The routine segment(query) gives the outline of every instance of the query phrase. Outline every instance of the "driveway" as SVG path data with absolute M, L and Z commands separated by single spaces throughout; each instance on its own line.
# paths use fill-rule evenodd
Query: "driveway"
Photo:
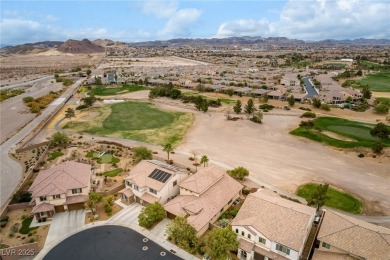
M 124 226 L 132 228 L 137 227 L 139 228 L 138 221 L 138 216 L 144 206 L 139 205 L 141 204 L 136 203 L 132 203 L 131 205 L 127 207 L 122 210 L 117 214 L 105 222 L 108 224 L 111 224 Z
M 76 210 L 74 211 L 64 212 L 55 214 L 53 219 L 51 223 L 47 238 L 45 242 L 45 246 L 56 239 L 65 234 L 73 231 L 80 228 L 84 225 L 85 221 L 85 210 Z

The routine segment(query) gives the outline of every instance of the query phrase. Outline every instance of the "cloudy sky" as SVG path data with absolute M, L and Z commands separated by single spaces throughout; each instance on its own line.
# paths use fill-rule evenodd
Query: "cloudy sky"
M 238 36 L 260 36 L 264 37 L 279 36 L 307 40 L 336 39 L 383 38 L 390 39 L 390 0 L 226 0 L 204 0 L 192 1 L 180 0 L 108 1 L 73 0 L 63 1 L 56 0 L 36 1 L 27 1 L 19 0 L 5 1 L 1 0 L 1 20 L 0 24 L 1 34 L 0 44 L 17 44 L 48 40 L 55 40 L 80 39 L 87 38 L 92 39 L 105 38 L 129 42 L 178 38 L 204 38 Z

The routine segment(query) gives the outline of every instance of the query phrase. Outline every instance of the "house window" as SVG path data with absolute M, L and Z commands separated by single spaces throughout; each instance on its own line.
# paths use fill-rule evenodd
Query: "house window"
M 290 253 L 290 249 L 285 246 L 278 244 L 276 244 L 276 250 L 277 250 L 286 254 L 287 255 L 291 254 Z
M 177 181 L 176 180 L 173 182 L 173 186 L 176 186 L 177 185 Z
M 55 195 L 52 197 L 55 199 L 60 199 L 61 197 L 61 195 L 59 194 Z
M 139 187 L 136 185 L 134 185 L 133 189 L 134 187 L 134 191 L 135 190 L 139 191 Z
M 241 256 L 245 258 L 247 257 L 247 252 L 243 250 L 241 252 Z
M 46 201 L 47 199 L 47 197 L 45 196 L 41 196 L 40 199 L 40 201 Z
M 263 244 L 266 244 L 266 239 L 265 239 L 261 237 L 259 237 L 259 242 Z
M 149 191 L 154 194 L 157 195 L 157 190 L 155 190 L 151 188 L 149 188 Z
M 322 247 L 328 249 L 330 249 L 330 244 L 328 244 L 324 242 L 322 242 Z
M 72 194 L 77 194 L 82 192 L 82 189 L 80 188 L 76 188 L 78 189 L 72 189 Z
M 241 233 L 242 236 L 245 236 L 245 234 L 243 230 Z
M 237 235 L 239 232 L 239 230 L 237 228 L 236 231 Z
M 249 232 L 247 237 L 250 239 L 251 237 L 251 233 L 250 235 Z

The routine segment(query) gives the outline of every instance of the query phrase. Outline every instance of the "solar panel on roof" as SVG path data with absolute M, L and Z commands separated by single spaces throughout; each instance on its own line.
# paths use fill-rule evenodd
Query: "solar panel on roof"
M 149 177 L 160 182 L 164 183 L 170 178 L 172 174 L 166 172 L 158 169 L 156 169 L 147 177 Z

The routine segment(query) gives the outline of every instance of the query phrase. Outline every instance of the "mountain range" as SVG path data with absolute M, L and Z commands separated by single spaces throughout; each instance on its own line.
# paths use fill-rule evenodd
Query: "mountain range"
M 351 40 L 347 39 L 343 40 L 338 40 L 330 39 L 318 41 L 307 41 L 285 38 L 287 37 L 267 37 L 269 38 L 244 36 L 242 37 L 214 38 L 197 38 L 193 39 L 189 38 L 182 38 L 167 40 L 148 41 L 142 42 L 126 43 L 130 46 L 137 47 L 179 46 L 235 46 L 240 45 L 244 46 L 263 45 L 281 45 L 286 46 L 309 45 L 390 45 L 390 39 L 363 39 L 365 38 Z M 80 41 L 70 39 L 65 42 L 59 41 L 45 41 L 33 43 L 29 43 L 13 46 L 6 46 L 1 48 L 0 51 L 7 54 L 31 54 L 43 52 L 50 49 L 55 49 L 61 52 L 68 53 L 89 53 L 104 52 L 106 46 L 111 46 L 118 42 L 107 39 L 99 39 L 92 41 L 85 39 Z

